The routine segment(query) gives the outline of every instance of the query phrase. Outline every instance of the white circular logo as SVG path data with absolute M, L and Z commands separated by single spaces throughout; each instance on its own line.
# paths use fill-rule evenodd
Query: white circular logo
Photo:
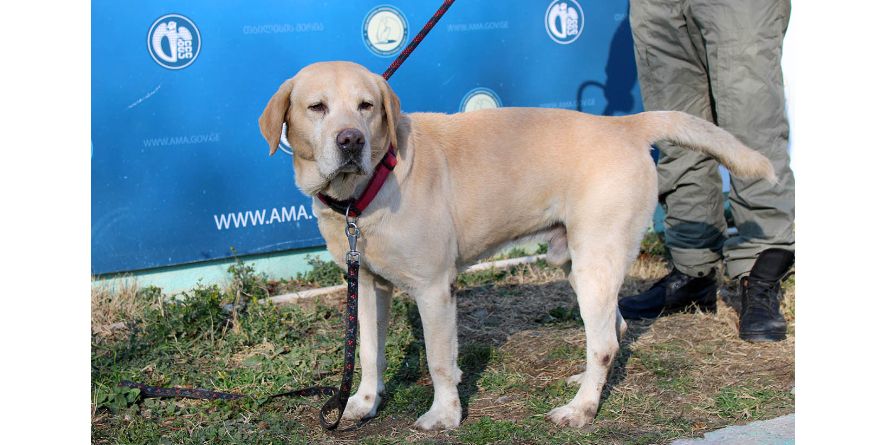
M 553 0 L 549 6 L 545 15 L 545 24 L 548 35 L 551 39 L 560 44 L 569 44 L 576 40 L 582 33 L 584 22 L 583 10 L 577 0 Z
M 463 98 L 460 105 L 460 111 L 467 112 L 480 109 L 497 108 L 501 107 L 502 105 L 500 98 L 493 90 L 483 87 L 479 87 L 469 91 Z
M 277 148 L 290 155 L 294 154 L 293 153 L 292 148 L 286 136 L 287 132 L 287 125 L 284 121 L 280 141 Z
M 178 14 L 167 14 L 157 19 L 149 29 L 147 41 L 148 50 L 154 61 L 165 68 L 175 70 L 184 68 L 192 64 L 199 54 L 201 47 L 201 37 L 198 29 L 192 20 Z
M 364 19 L 363 26 L 363 40 L 367 48 L 376 55 L 387 57 L 394 55 L 405 45 L 408 34 L 408 23 L 403 13 L 395 7 L 390 5 L 381 5 L 371 10 Z

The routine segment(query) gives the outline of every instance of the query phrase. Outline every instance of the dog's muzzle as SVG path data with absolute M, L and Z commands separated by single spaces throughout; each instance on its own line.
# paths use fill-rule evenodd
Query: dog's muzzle
M 340 131 L 336 137 L 336 144 L 340 151 L 342 163 L 337 172 L 346 173 L 362 173 L 361 157 L 365 144 L 365 138 L 363 134 L 360 130 L 351 128 Z

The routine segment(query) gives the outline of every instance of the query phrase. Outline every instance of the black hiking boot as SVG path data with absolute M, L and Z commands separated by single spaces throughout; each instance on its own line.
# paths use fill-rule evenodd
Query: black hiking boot
M 670 273 L 657 282 L 648 290 L 640 294 L 624 298 L 619 301 L 619 308 L 623 318 L 630 319 L 655 318 L 664 315 L 681 312 L 685 312 L 697 308 L 705 312 L 716 312 L 716 294 L 718 285 L 716 277 L 716 270 L 712 270 L 707 276 L 699 277 L 693 277 L 685 274 L 674 268 Z
M 789 270 L 794 262 L 794 253 L 783 249 L 774 248 L 763 251 L 756 260 L 749 275 L 741 279 L 741 294 L 742 306 L 740 314 L 739 331 L 739 338 L 751 342 L 771 342 L 785 340 L 787 329 L 786 322 L 780 310 L 780 303 L 782 295 L 781 285 Z

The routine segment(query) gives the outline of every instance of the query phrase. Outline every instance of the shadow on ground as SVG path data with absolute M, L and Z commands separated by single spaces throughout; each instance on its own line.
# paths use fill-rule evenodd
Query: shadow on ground
M 387 405 L 379 412 L 379 417 L 346 434 L 336 434 L 332 441 L 365 439 L 369 437 L 437 443 L 492 443 L 514 441 L 522 443 L 549 443 L 574 440 L 607 443 L 657 443 L 679 437 L 688 437 L 741 421 L 769 418 L 793 411 L 793 340 L 775 345 L 752 345 L 740 341 L 734 331 L 737 320 L 734 310 L 721 301 L 717 314 L 689 313 L 648 321 L 631 321 L 603 391 L 600 410 L 594 423 L 580 430 L 559 429 L 544 421 L 544 412 L 570 401 L 578 387 L 565 385 L 566 377 L 583 371 L 585 338 L 574 294 L 561 273 L 528 268 L 503 282 L 462 286 L 457 289 L 460 351 L 459 362 L 464 374 L 459 388 L 464 412 L 462 426 L 456 431 L 428 433 L 411 430 L 411 424 L 430 407 L 433 391 L 424 359 L 423 333 L 417 312 L 412 306 L 408 315 L 415 340 L 408 346 L 408 357 L 388 381 Z M 662 261 L 633 270 L 619 293 L 624 297 L 649 287 L 665 270 Z M 493 427 L 504 429 L 494 434 L 511 434 L 510 439 L 478 440 Z

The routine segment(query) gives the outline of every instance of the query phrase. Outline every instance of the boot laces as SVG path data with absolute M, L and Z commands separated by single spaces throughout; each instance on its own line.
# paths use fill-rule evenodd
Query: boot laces
M 771 312 L 778 303 L 780 298 L 779 292 L 782 281 L 778 280 L 773 282 L 758 280 L 751 280 L 746 277 L 743 279 L 742 288 L 744 295 L 744 304 L 745 312 L 749 312 L 752 309 L 759 309 Z

